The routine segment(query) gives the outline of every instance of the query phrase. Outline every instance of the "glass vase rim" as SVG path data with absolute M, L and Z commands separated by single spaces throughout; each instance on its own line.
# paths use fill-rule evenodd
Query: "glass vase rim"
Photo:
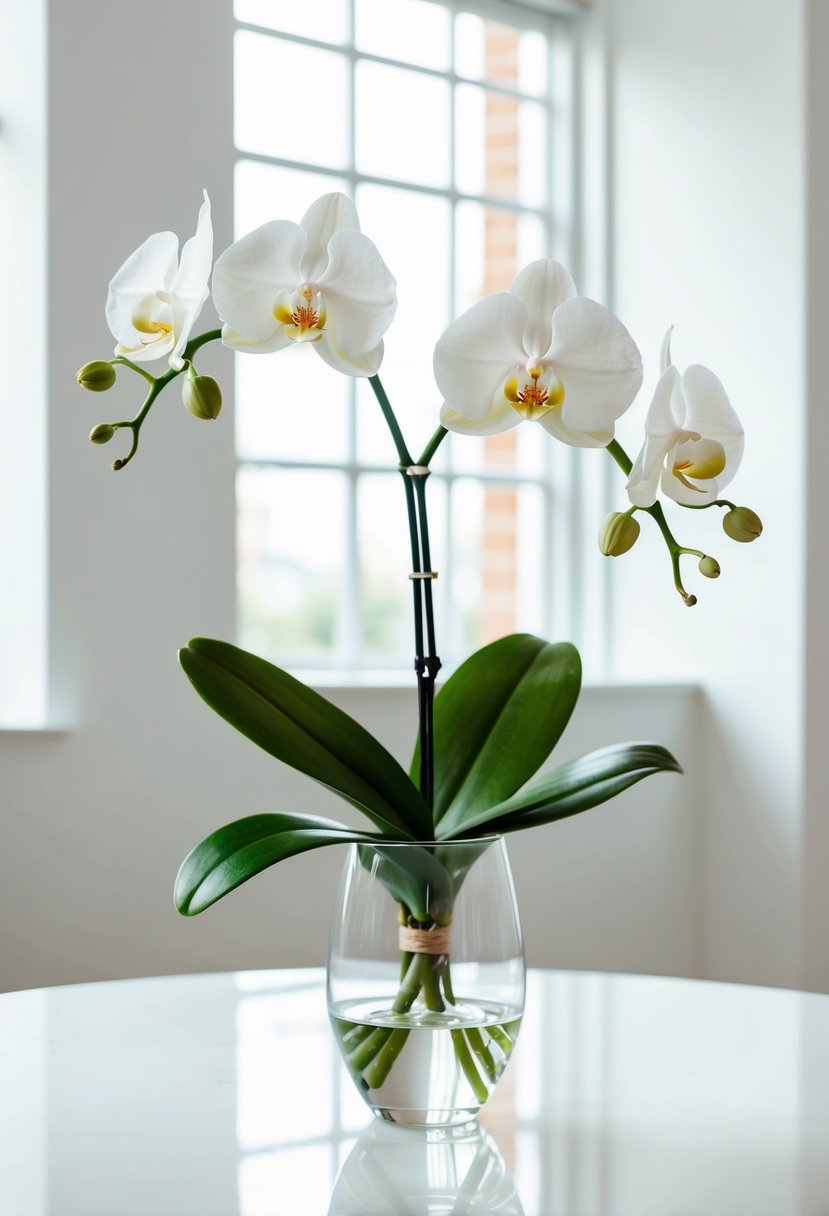
M 431 839 L 396 839 L 392 840 L 381 837 L 377 837 L 370 840 L 352 842 L 352 847 L 362 847 L 366 844 L 370 847 L 416 847 L 427 848 L 481 844 L 490 844 L 504 840 L 504 833 L 491 833 L 483 836 L 453 838 Z

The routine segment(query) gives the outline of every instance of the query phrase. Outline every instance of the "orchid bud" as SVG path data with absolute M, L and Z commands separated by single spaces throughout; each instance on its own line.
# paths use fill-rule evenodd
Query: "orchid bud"
M 598 539 L 600 551 L 606 556 L 617 557 L 622 555 L 630 550 L 636 542 L 640 533 L 640 526 L 638 521 L 631 515 L 627 513 L 613 512 L 606 517 L 601 526 Z
M 756 513 L 747 507 L 739 506 L 728 511 L 724 516 L 722 522 L 724 531 L 733 540 L 744 543 L 752 542 L 761 535 L 763 528 L 762 522 Z
M 103 361 L 92 361 L 83 366 L 76 374 L 76 381 L 82 387 L 90 391 L 97 392 L 106 391 L 112 387 L 116 380 L 116 372 L 111 363 Z
M 716 559 L 708 555 L 704 555 L 699 562 L 699 572 L 708 578 L 716 578 L 720 576 L 721 571 L 720 566 Z
M 191 368 L 182 388 L 182 401 L 187 410 L 195 417 L 202 420 L 213 420 L 217 418 L 220 412 L 222 404 L 222 396 L 220 386 L 213 377 L 199 375 L 193 372 Z
M 109 423 L 99 423 L 90 431 L 89 440 L 95 444 L 104 444 L 109 442 L 115 434 L 115 430 Z

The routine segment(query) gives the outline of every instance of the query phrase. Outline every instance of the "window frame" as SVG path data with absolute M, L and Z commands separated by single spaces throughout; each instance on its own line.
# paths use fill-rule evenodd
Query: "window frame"
M 234 18 L 234 36 L 242 30 L 343 56 L 348 66 L 348 158 L 344 168 L 234 148 L 234 168 L 245 162 L 341 179 L 352 198 L 363 185 L 400 190 L 447 200 L 453 214 L 450 225 L 449 316 L 458 316 L 455 265 L 458 205 L 469 202 L 518 215 L 535 215 L 544 227 L 546 256 L 561 258 L 580 279 L 580 77 L 578 16 L 586 11 L 585 5 L 569 0 L 528 0 L 527 4 L 493 0 L 429 0 L 450 12 L 450 65 L 445 71 L 357 49 L 354 0 L 345 0 L 348 14 L 346 37 L 342 43 L 325 41 Z M 355 164 L 355 77 L 361 61 L 401 69 L 448 82 L 451 91 L 450 176 L 446 189 L 363 172 Z M 607 478 L 582 467 L 581 452 L 551 443 L 545 446 L 542 466 L 534 474 L 516 469 L 480 469 L 474 473 L 451 466 L 433 469 L 431 478 L 446 488 L 445 550 L 452 553 L 451 499 L 457 483 L 470 480 L 481 485 L 536 486 L 542 499 L 543 602 L 540 631 L 548 636 L 569 636 L 580 643 L 585 583 L 581 530 L 567 506 L 590 495 L 605 499 Z M 469 83 L 492 93 L 543 105 L 549 145 L 544 201 L 537 206 L 457 188 L 455 161 L 456 88 Z M 356 439 L 357 384 L 348 382 L 348 454 L 345 461 L 236 457 L 237 477 L 246 469 L 281 468 L 297 471 L 338 471 L 346 477 L 346 548 L 336 663 L 275 653 L 268 655 L 319 685 L 399 684 L 404 672 L 400 665 L 371 665 L 360 652 L 357 502 L 361 477 L 394 471 L 394 463 L 377 464 L 359 457 Z M 492 80 L 474 80 L 457 72 L 454 17 L 466 12 L 520 29 L 537 30 L 546 36 L 549 87 L 544 95 L 530 95 Z M 457 615 L 448 610 L 452 597 L 452 572 L 445 572 L 436 587 L 439 616 L 444 622 L 441 654 L 450 669 L 469 648 L 458 635 Z M 566 594 L 553 594 L 555 572 L 566 571 Z M 450 434 L 443 445 L 449 452 L 456 441 Z

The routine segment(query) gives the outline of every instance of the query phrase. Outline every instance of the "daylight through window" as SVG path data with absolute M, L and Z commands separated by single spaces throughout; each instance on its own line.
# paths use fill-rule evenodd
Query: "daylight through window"
M 309 8 L 236 0 L 235 68 L 236 224 L 238 236 L 273 218 L 298 219 L 320 194 L 339 189 L 354 196 L 363 230 L 376 243 L 398 281 L 399 304 L 380 374 L 413 451 L 420 450 L 436 426 L 441 403 L 431 373 L 433 345 L 451 319 L 484 295 L 507 287 L 518 268 L 538 256 L 569 257 L 566 216 L 555 200 L 567 195 L 571 154 L 567 139 L 571 52 L 566 21 L 515 7 L 514 25 L 429 0 L 324 0 Z M 242 646 L 294 667 L 347 672 L 409 669 L 412 645 L 405 509 L 394 450 L 368 384 L 335 374 L 306 346 L 273 356 L 237 359 L 238 545 L 239 632 Z M 533 426 L 485 439 L 448 437 L 433 462 L 429 489 L 440 651 L 446 662 L 516 628 L 551 634 L 553 567 L 567 568 L 571 553 L 564 519 L 571 455 Z

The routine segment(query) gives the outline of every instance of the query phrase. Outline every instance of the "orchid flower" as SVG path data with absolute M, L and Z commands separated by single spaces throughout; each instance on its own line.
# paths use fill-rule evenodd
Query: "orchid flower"
M 467 434 L 488 435 L 506 431 L 524 420 L 535 421 L 561 441 L 576 447 L 603 447 L 612 440 L 615 420 L 629 407 L 642 382 L 641 355 L 623 323 L 597 302 L 578 296 L 571 274 L 556 261 L 538 260 L 520 271 L 506 292 L 497 293 L 475 304 L 446 330 L 434 350 L 434 375 L 445 400 L 440 420 L 447 429 Z
M 719 379 L 702 365 L 691 365 L 682 374 L 670 361 L 670 329 L 663 342 L 661 363 L 662 373 L 646 418 L 646 439 L 633 465 L 627 485 L 628 498 L 636 507 L 649 507 L 655 502 L 660 482 L 663 493 L 683 505 L 695 507 L 713 503 L 736 473 L 743 453 L 744 439 L 742 427 Z
M 184 365 L 182 353 L 208 294 L 213 238 L 209 199 L 205 190 L 195 233 L 184 245 L 178 258 L 178 237 L 170 231 L 152 234 L 128 257 L 110 282 L 106 306 L 106 318 L 116 342 L 115 355 L 136 362 L 146 362 L 169 354 L 169 365 L 179 371 Z
M 373 243 L 361 233 L 354 204 L 341 193 L 323 196 L 312 205 L 299 224 L 287 221 L 270 221 L 238 241 L 219 257 L 213 275 L 213 297 L 223 324 L 222 341 L 240 352 L 265 353 L 280 350 L 293 344 L 309 342 L 326 363 L 349 376 L 373 376 L 383 357 L 383 337 L 396 311 L 396 283 Z

